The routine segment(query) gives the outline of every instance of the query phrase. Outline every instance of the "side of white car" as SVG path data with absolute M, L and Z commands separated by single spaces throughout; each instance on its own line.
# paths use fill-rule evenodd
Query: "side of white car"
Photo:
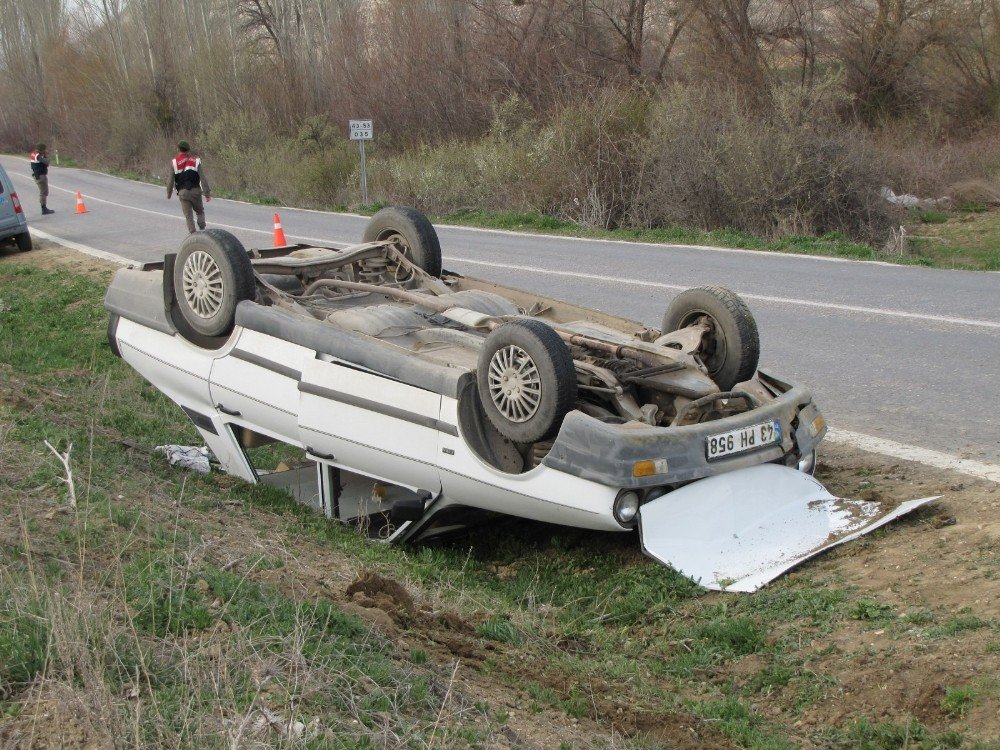
M 316 464 L 399 487 L 427 498 L 427 511 L 461 505 L 535 520 L 599 530 L 629 531 L 615 520 L 612 508 L 619 490 L 541 465 L 521 474 L 502 473 L 475 454 L 461 434 L 458 399 L 427 391 L 259 332 L 237 327 L 224 347 L 214 350 L 202 348 L 180 338 L 123 318 L 116 321 L 115 336 L 122 358 L 185 410 L 225 471 L 253 483 L 259 479 L 237 434 L 242 428 L 303 449 Z M 401 539 L 417 532 L 410 521 L 403 521 L 391 536 Z M 334 508 L 334 498 L 318 499 L 326 509 Z

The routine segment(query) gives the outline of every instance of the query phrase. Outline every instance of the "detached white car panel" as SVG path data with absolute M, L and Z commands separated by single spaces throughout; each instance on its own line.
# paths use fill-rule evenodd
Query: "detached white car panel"
M 712 477 L 688 485 L 644 505 L 640 511 L 640 532 L 644 551 L 710 589 L 751 592 L 795 566 L 832 547 L 859 537 L 936 498 L 932 497 L 909 501 L 888 512 L 875 502 L 837 498 L 811 476 L 784 466 L 766 464 Z

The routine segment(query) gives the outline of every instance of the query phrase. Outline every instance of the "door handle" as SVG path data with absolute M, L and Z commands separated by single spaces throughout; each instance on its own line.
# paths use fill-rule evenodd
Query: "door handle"
M 216 405 L 217 410 L 224 414 L 231 416 L 237 417 L 241 417 L 241 411 L 228 409 L 220 403 Z
M 330 453 L 323 453 L 315 450 L 307 446 L 306 449 L 307 454 L 312 455 L 324 460 L 332 461 L 336 460 L 335 455 Z

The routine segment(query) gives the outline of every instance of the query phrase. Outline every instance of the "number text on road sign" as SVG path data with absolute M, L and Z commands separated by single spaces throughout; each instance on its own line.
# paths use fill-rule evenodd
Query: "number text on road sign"
M 373 131 L 372 120 L 349 120 L 350 140 L 371 140 L 373 137 Z

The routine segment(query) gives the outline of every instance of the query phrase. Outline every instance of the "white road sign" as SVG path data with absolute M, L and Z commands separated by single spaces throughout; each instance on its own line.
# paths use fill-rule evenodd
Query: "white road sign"
M 371 140 L 373 137 L 373 131 L 372 120 L 349 120 L 350 140 Z

